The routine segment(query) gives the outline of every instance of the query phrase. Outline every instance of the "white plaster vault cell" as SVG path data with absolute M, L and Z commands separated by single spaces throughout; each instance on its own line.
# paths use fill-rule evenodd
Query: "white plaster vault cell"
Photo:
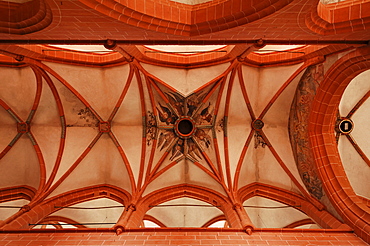
M 347 1 L 349 0 L 320 0 L 321 3 L 326 4 L 337 3 Z
M 250 206 L 245 208 L 254 226 L 258 228 L 282 228 L 290 224 L 304 219 L 308 219 L 309 217 L 295 208 L 289 207 L 281 203 L 261 197 L 256 196 L 246 200 L 243 204 L 243 206 Z M 319 226 L 315 226 L 316 228 Z
M 370 168 L 345 136 L 340 136 L 338 144 L 338 148 L 342 162 L 348 178 L 354 191 L 359 195 L 369 199 L 370 197 L 369 181 L 370 173 Z M 370 77 L 370 70 L 366 70 L 355 77 L 347 87 L 341 99 L 339 107 L 340 115 L 343 117 L 347 116 L 348 114 L 355 106 L 370 90 L 370 85 L 369 81 Z M 367 158 L 370 158 L 370 147 L 369 143 L 370 135 L 369 125 L 370 105 L 370 99 L 368 98 L 354 113 L 351 118 L 353 122 L 353 129 L 350 134 L 358 146 L 363 151 Z
M 171 1 L 185 4 L 190 5 L 195 5 L 204 3 L 214 1 L 212 0 L 171 0 Z
M 147 228 L 156 228 L 160 227 L 159 225 L 151 221 L 147 220 L 143 220 L 144 224 L 144 227 Z
M 50 45 L 48 46 L 53 47 L 60 48 L 62 51 L 63 49 L 70 50 L 79 51 L 83 52 L 96 53 L 108 53 L 113 51 L 111 50 L 106 49 L 103 45 Z
M 146 71 L 155 76 L 167 84 L 171 86 L 181 93 L 183 96 L 187 96 L 197 89 L 221 74 L 229 67 L 230 63 L 225 63 L 217 65 L 202 68 L 188 69 L 184 69 L 172 68 L 156 66 L 148 64 L 142 64 L 142 65 Z
M 220 49 L 226 47 L 226 45 L 145 45 L 145 47 L 155 50 L 159 51 L 172 53 L 187 54 L 189 55 L 201 52 L 208 52 Z
M 72 207 L 92 208 L 103 207 L 112 207 L 114 208 L 92 209 L 72 209 L 64 208 L 50 215 L 51 216 L 59 216 L 64 217 L 75 220 L 82 224 L 83 223 L 116 223 L 118 220 L 124 209 L 123 205 L 115 201 L 105 198 L 101 198 L 93 200 L 76 204 Z M 97 224 L 95 225 L 85 225 L 86 227 L 93 228 L 101 228 L 112 227 L 114 224 Z
M 116 104 L 126 84 L 130 69 L 128 65 L 106 68 L 96 68 L 43 62 L 67 81 L 92 107 L 104 120 L 108 119 Z M 52 197 L 72 190 L 99 184 L 109 184 L 124 189 L 131 194 L 130 176 L 116 146 L 107 134 L 104 134 L 79 164 L 69 175 L 48 197 Z M 142 138 L 142 122 L 140 94 L 138 80 L 135 74 L 122 104 L 113 119 L 111 129 L 125 153 L 133 173 L 133 177 L 136 183 L 140 172 L 140 165 Z M 98 128 L 93 124 L 87 124 L 76 115 L 85 105 L 62 83 L 51 77 L 60 96 L 67 124 L 64 152 L 53 185 L 63 176 L 98 134 Z M 48 85 L 44 82 L 39 106 L 33 120 L 32 131 L 44 155 L 47 179 L 54 167 L 59 146 L 61 125 L 55 100 Z M 238 188 L 253 182 L 259 182 L 272 185 L 299 193 L 298 189 L 280 166 L 268 147 L 254 148 L 254 139 L 249 145 L 240 172 Z M 300 74 L 276 100 L 263 119 L 265 125 L 263 130 L 283 161 L 297 179 L 301 182 L 292 155 L 287 129 L 289 112 L 296 85 L 300 78 Z M 35 150 L 25 134 L 10 151 L 0 161 L 0 167 L 8 172 L 0 172 L 0 188 L 18 185 L 28 185 L 37 189 L 39 178 L 39 165 Z M 274 95 L 301 64 L 276 68 L 258 68 L 242 66 L 243 79 L 254 113 L 258 117 Z M 141 64 L 147 72 L 172 87 L 184 96 L 188 96 L 197 89 L 221 75 L 229 68 L 230 62 L 218 65 L 193 69 L 183 69 Z M 231 93 L 228 123 L 228 137 L 231 180 L 235 176 L 237 164 L 245 142 L 251 129 L 251 119 L 241 91 L 239 77 L 236 76 Z M 29 68 L 2 68 L 2 75 L 9 83 L 0 83 L 0 97 L 23 118 L 27 117 L 34 100 L 36 88 L 35 77 Z M 144 192 L 143 196 L 165 187 L 180 184 L 188 184 L 206 187 L 226 196 L 225 188 L 189 160 L 182 160 L 150 183 Z M 198 227 L 223 213 L 215 207 L 156 207 L 149 210 L 148 214 L 170 227 Z M 54 213 L 80 222 L 116 222 L 123 211 L 75 211 L 64 209 Z M 0 147 L 5 147 L 17 133 L 14 121 L 4 109 L 0 108 Z M 257 227 L 282 227 L 289 223 L 282 224 L 280 215 L 269 224 L 265 223 L 265 215 L 276 216 L 265 212 L 249 211 Z M 226 84 L 222 94 L 216 123 L 222 119 L 225 111 L 226 97 L 230 79 L 230 72 L 226 77 Z M 165 51 L 207 51 L 223 47 L 200 47 L 199 49 L 194 46 L 155 48 Z M 216 132 L 222 168 L 225 166 L 224 138 L 223 131 L 217 128 Z M 203 205 L 207 204 L 194 199 L 183 198 L 164 203 L 169 204 L 183 203 Z M 94 206 L 116 204 L 109 200 L 99 199 L 78 205 Z M 355 128 L 363 123 L 355 117 L 370 114 L 368 110 L 359 109 L 354 116 Z M 303 218 L 294 208 L 291 213 L 283 214 L 293 221 Z M 98 51 L 103 47 L 68 47 L 66 48 L 84 51 Z M 149 108 L 150 102 L 148 89 L 144 81 L 143 86 L 145 105 Z M 368 140 L 355 130 L 352 134 L 363 148 L 367 148 L 361 139 Z M 162 155 L 158 150 L 154 157 L 155 164 Z M 349 94 L 348 100 L 352 100 L 351 106 L 357 102 L 351 97 L 356 91 Z M 151 148 L 148 146 L 146 156 L 148 161 Z M 259 204 L 272 204 L 265 201 L 258 201 Z M 170 163 L 166 161 L 161 168 Z M 357 86 L 364 87 L 366 82 Z M 216 225 L 221 226 L 223 221 Z M 150 226 L 147 221 L 145 226 Z
M 209 228 L 223 228 L 227 227 L 227 222 L 224 220 L 220 220 L 222 221 L 218 221 L 210 225 Z
M 185 197 L 176 199 L 160 204 L 161 205 L 171 205 L 173 206 L 159 207 L 153 207 L 146 213 L 154 217 L 163 223 L 168 227 L 200 227 L 207 222 L 212 219 L 218 216 L 223 214 L 222 211 L 215 207 L 210 206 L 210 204 L 197 200 Z M 197 205 L 200 207 L 188 206 L 175 206 L 178 205 L 187 205 Z
M 304 46 L 305 45 L 267 45 L 262 48 L 255 51 L 253 52 L 260 54 L 266 54 L 276 52 L 281 52 L 288 51 L 292 50 L 293 53 L 294 51 L 293 50 Z
M 6 219 L 20 210 L 21 209 L 17 207 L 21 207 L 29 203 L 29 201 L 24 199 L 21 199 L 17 200 L 0 203 L 0 206 L 9 206 L 9 208 L 2 208 L 0 214 L 0 221 Z M 10 208 L 13 207 L 15 208 Z

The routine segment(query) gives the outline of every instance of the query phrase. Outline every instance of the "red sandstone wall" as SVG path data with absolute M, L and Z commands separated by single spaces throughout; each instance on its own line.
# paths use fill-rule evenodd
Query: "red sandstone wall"
M 255 232 L 250 236 L 243 232 L 237 232 L 228 230 L 218 231 L 164 231 L 148 230 L 146 231 L 125 232 L 118 236 L 112 231 L 80 232 L 34 232 L 27 231 L 24 233 L 6 233 L 4 232 L 0 233 L 0 245 L 5 246 L 28 245 L 26 246 L 41 245 L 179 245 L 183 246 L 198 245 L 206 246 L 217 245 L 300 245 L 312 246 L 317 245 L 334 245 L 339 246 L 368 245 L 354 234 L 349 232 L 328 232 L 315 230 L 311 231 L 307 230 L 294 232 L 282 232 L 278 230 L 270 232 Z

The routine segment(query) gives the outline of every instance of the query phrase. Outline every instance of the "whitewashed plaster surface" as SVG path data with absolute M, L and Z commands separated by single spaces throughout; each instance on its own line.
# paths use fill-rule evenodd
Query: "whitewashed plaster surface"
M 1 206 L 8 206 L 21 207 L 29 203 L 29 201 L 24 199 L 18 199 L 20 200 L 15 200 L 1 203 Z M 2 209 L 1 213 L 0 214 L 0 220 L 4 220 L 11 216 L 12 215 L 19 211 L 19 208 L 9 208 L 5 209 Z
M 359 195 L 370 199 L 370 185 L 369 181 L 370 173 L 370 168 L 357 152 L 349 141 L 344 135 L 339 138 L 338 148 L 344 168 L 347 174 L 347 176 L 355 192 Z M 346 116 L 363 96 L 370 91 L 370 70 L 363 72 L 354 78 L 347 87 L 343 95 L 339 106 L 340 114 L 343 118 Z M 350 134 L 354 140 L 369 159 L 370 157 L 370 146 L 369 142 L 370 136 L 369 124 L 370 106 L 370 99 L 368 98 L 356 112 L 355 112 L 351 118 L 354 124 L 353 130 Z
M 294 222 L 305 219 L 309 218 L 308 216 L 301 212 L 296 209 L 289 207 L 281 203 L 261 197 L 256 196 L 246 200 L 243 204 L 243 206 L 251 206 L 245 208 L 252 222 L 256 228 L 282 228 Z M 264 208 L 258 208 L 262 206 Z
M 206 83 L 210 82 L 213 79 L 220 75 L 229 67 L 230 63 L 226 63 L 222 64 L 208 67 L 191 69 L 183 69 L 162 67 L 146 64 L 142 64 L 145 70 L 151 74 L 155 76 L 178 91 L 185 96 L 186 96 Z
M 200 227 L 207 222 L 212 219 L 218 216 L 223 214 L 222 211 L 217 208 L 213 207 L 209 207 L 208 208 L 209 204 L 201 201 L 185 197 L 176 199 L 160 204 L 161 205 L 184 205 L 188 204 L 195 205 L 205 205 L 205 207 L 184 206 L 164 207 L 153 207 L 146 213 L 156 218 L 163 223 L 168 227 Z
M 126 84 L 129 73 L 129 65 L 107 68 L 76 67 L 69 65 L 46 63 L 85 99 L 103 120 L 108 120 Z M 98 184 L 109 184 L 122 188 L 131 193 L 131 185 L 128 171 L 117 148 L 107 134 L 103 134 L 81 162 L 49 196 L 50 197 L 75 189 Z M 51 76 L 61 100 L 66 121 L 66 141 L 60 164 L 53 185 L 69 170 L 99 133 L 96 117 L 86 110 L 86 105 L 62 83 Z M 143 134 L 141 105 L 137 78 L 134 76 L 123 101 L 112 122 L 112 132 L 127 157 L 135 182 L 139 178 Z M 31 124 L 31 130 L 43 154 L 46 170 L 46 178 L 49 178 L 55 164 L 60 143 L 61 124 L 55 98 L 47 84 L 44 80 L 39 107 Z M 298 189 L 281 167 L 268 147 L 256 146 L 256 140 L 253 136 L 241 165 L 238 188 L 254 182 L 259 182 L 272 185 L 299 193 Z M 288 120 L 291 102 L 301 73 L 292 82 L 281 94 L 263 118 L 265 125 L 263 130 L 282 160 L 303 187 L 295 165 L 288 134 Z M 0 171 L 0 187 L 27 185 L 38 189 L 40 170 L 35 150 L 28 138 L 24 135 L 0 161 L 0 168 L 6 172 Z M 244 83 L 254 112 L 257 118 L 277 91 L 302 64 L 276 68 L 255 68 L 242 66 Z M 244 101 L 238 76 L 236 76 L 232 86 L 228 122 L 227 128 L 231 177 L 233 182 L 240 155 L 251 129 L 252 118 Z M 0 83 L 0 96 L 23 120 L 28 116 L 35 96 L 36 86 L 35 78 L 30 68 L 2 68 L 2 72 L 9 83 Z M 231 64 L 227 63 L 206 68 L 188 69 L 167 68 L 143 64 L 144 69 L 185 96 L 224 73 Z M 168 186 L 180 184 L 192 184 L 210 188 L 226 196 L 223 187 L 189 160 L 182 160 L 150 183 L 143 194 L 144 196 L 154 191 Z M 168 226 L 200 226 L 222 212 L 216 208 L 200 208 L 180 208 L 172 207 L 164 212 L 164 208 L 153 208 L 147 213 L 154 216 Z M 339 149 L 345 149 L 349 155 L 342 156 L 349 178 L 361 176 L 356 181 L 352 178 L 351 182 L 358 194 L 369 197 L 368 191 L 361 183 L 366 182 L 368 168 L 346 144 L 341 137 Z M 17 133 L 15 122 L 4 109 L 0 107 L 0 147 L 5 148 Z M 224 114 L 227 90 L 230 85 L 228 81 L 223 91 L 215 128 L 221 163 L 225 174 L 224 132 L 220 124 Z M 364 151 L 369 152 L 367 141 L 370 136 L 359 131 L 360 127 L 367 126 L 363 116 L 370 114 L 369 110 L 360 108 L 353 118 L 355 122 L 355 129 L 352 134 Z M 84 222 L 93 222 L 104 217 L 94 217 L 92 213 L 84 215 L 82 211 L 72 213 L 68 210 L 62 210 L 56 213 Z M 265 223 L 263 212 L 251 212 L 259 228 Z M 147 89 L 144 82 L 145 111 L 152 110 Z M 360 98 L 355 89 L 348 96 L 349 105 L 354 105 L 357 101 L 353 98 L 353 94 Z M 154 165 L 160 159 L 163 153 L 157 150 L 154 159 Z M 276 222 L 282 217 L 278 217 L 268 227 L 286 226 Z M 151 146 L 147 146 L 145 166 L 146 171 Z M 366 79 L 354 87 L 367 88 Z M 114 221 L 120 216 L 115 214 L 105 217 Z M 345 165 L 355 162 L 363 167 Z M 160 170 L 170 163 L 167 158 Z M 292 213 L 292 220 L 302 218 Z M 270 204 L 269 202 L 260 200 L 258 204 Z M 341 112 L 348 109 L 341 105 Z M 359 168 L 366 169 L 359 174 Z M 184 198 L 179 202 L 189 202 Z M 363 106 L 369 108 L 367 101 Z M 142 81 L 144 76 L 140 73 Z M 228 74 L 226 82 L 230 79 Z
M 72 209 L 64 208 L 50 215 L 53 216 L 59 216 L 71 219 L 80 223 L 115 223 L 118 220 L 124 209 L 123 205 L 115 201 L 109 199 L 103 198 L 93 200 L 76 204 L 72 207 L 91 208 L 103 207 L 118 206 L 123 206 L 119 207 L 104 209 Z M 89 225 L 87 224 L 86 227 L 91 228 L 104 228 L 113 226 L 114 225 Z

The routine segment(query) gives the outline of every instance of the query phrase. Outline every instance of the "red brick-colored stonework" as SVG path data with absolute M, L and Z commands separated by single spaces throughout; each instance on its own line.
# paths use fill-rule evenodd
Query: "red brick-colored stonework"
M 341 161 L 334 133 L 339 103 L 346 87 L 355 76 L 370 68 L 370 0 L 350 0 L 324 5 L 321 0 L 149 0 L 0 0 L 0 68 L 0 115 L 0 246 L 26 245 L 280 245 L 367 245 L 370 241 L 370 200 L 357 194 L 349 181 Z M 315 66 L 320 67 L 320 81 L 314 81 L 317 90 L 310 100 L 310 108 L 302 121 L 305 127 L 305 144 L 310 150 L 310 154 L 299 149 L 295 152 L 310 158 L 304 164 L 317 171 L 314 176 L 325 196 L 314 197 L 295 168 L 294 157 L 289 154 L 290 149 L 286 125 L 282 120 L 292 98 L 293 88 L 310 68 Z M 159 129 L 169 129 L 160 118 L 163 104 L 173 114 L 188 103 L 192 97 L 197 98 L 198 112 L 215 119 L 203 128 L 210 129 L 204 152 L 198 145 L 200 159 L 189 158 L 189 145 L 185 145 L 181 158 L 187 158 L 179 176 L 182 159 L 173 160 L 175 146 L 181 148 L 176 140 L 162 151 Z M 196 200 L 217 212 L 196 224 L 180 224 L 180 213 L 168 220 L 155 214 L 155 208 L 175 199 Z M 67 209 L 80 203 L 94 203 L 102 200 L 117 204 L 122 210 L 104 223 L 108 228 L 86 228 L 89 222 Z M 266 223 L 259 223 L 243 205 L 254 199 L 280 203 L 303 216 L 293 219 L 269 216 Z M 162 52 L 148 45 L 223 45 L 219 49 L 191 54 Z M 74 123 L 72 116 L 82 111 L 92 120 L 87 127 Z M 62 48 L 52 45 L 99 45 L 104 52 L 95 52 L 88 49 Z M 176 75 L 186 74 L 189 95 L 186 100 L 178 100 L 178 95 L 186 93 Z M 369 167 L 370 161 L 365 152 L 347 135 L 349 141 Z M 289 48 L 263 53 L 259 50 L 268 45 L 285 45 Z M 217 221 L 225 221 L 225 228 L 207 228 Z M 97 72 L 99 83 L 90 80 L 88 71 Z M 144 220 L 153 222 L 162 228 L 145 228 Z M 370 96 L 370 90 L 352 110 L 359 108 Z M 170 228 L 170 225 L 197 225 L 199 228 Z M 268 207 L 261 206 L 259 215 L 266 215 Z M 284 134 L 286 148 L 280 144 L 280 133 Z M 92 220 L 100 212 L 86 212 Z M 8 204 L 23 204 L 6 211 Z M 78 75 L 71 77 L 67 69 L 73 69 Z M 259 228 L 276 226 L 277 221 L 282 229 Z M 357 182 L 366 190 L 368 182 Z M 301 226 L 312 226 L 313 229 L 295 229 Z M 252 124 L 260 121 L 265 126 Z M 237 122 L 241 128 L 232 128 Z M 178 176 L 185 179 L 170 180 Z M 78 227 L 72 229 L 65 223 Z M 270 135 L 274 130 L 278 135 Z
M 252 235 L 248 235 L 244 232 L 240 230 L 230 229 L 195 229 L 176 228 L 172 229 L 142 229 L 128 230 L 117 236 L 111 229 L 82 229 L 46 230 L 20 231 L 4 232 L 0 233 L 0 244 L 6 246 L 55 245 L 156 245 L 160 246 L 169 245 L 232 245 L 234 246 L 243 245 L 314 245 L 357 246 L 368 245 L 350 231 L 326 230 L 277 229 L 263 230 L 256 230 Z
M 81 2 L 101 13 L 127 24 L 133 26 L 166 33 L 185 36 L 191 36 L 220 31 L 255 21 L 271 14 L 293 1 L 289 0 L 279 0 L 254 2 L 250 0 L 242 1 L 238 0 L 213 1 L 209 3 L 198 4 L 193 6 L 171 1 L 144 1 L 140 0 L 128 1 L 120 1 L 108 0 L 103 2 L 92 0 L 81 0 Z
M 302 44 L 333 40 L 344 42 L 351 40 L 369 40 L 368 21 L 365 16 L 369 8 L 365 0 L 361 5 L 353 5 L 350 18 L 337 23 L 333 26 L 317 14 L 318 0 L 304 0 L 244 1 L 236 0 L 222 1 L 200 4 L 199 8 L 169 1 L 145 1 L 141 0 L 133 1 L 100 1 L 88 0 L 74 1 L 56 2 L 49 0 L 45 0 L 45 4 L 49 6 L 52 18 L 43 18 L 51 22 L 47 28 L 42 28 L 41 21 L 37 22 L 30 26 L 28 22 L 16 22 L 11 24 L 21 26 L 26 24 L 28 34 L 18 35 L 22 33 L 9 31 L 9 22 L 6 22 L 5 32 L 0 39 L 4 43 L 9 42 L 13 43 L 22 42 L 26 44 L 49 44 L 53 43 L 64 44 L 70 43 L 91 44 L 103 44 L 105 40 L 110 39 L 120 40 L 128 44 L 164 44 L 164 41 L 170 41 L 174 44 L 186 43 L 199 44 L 228 44 L 244 43 L 248 40 L 256 40 L 263 38 L 274 42 L 285 40 L 298 41 Z M 312 21 L 305 23 L 305 16 Z M 317 33 L 324 34 L 318 40 Z M 4 7 L 5 13 L 9 12 L 8 7 Z M 332 35 L 326 37 L 325 32 Z M 346 32 L 351 33 L 350 39 Z
M 286 52 L 272 52 L 265 54 L 260 54 L 253 52 L 257 50 L 255 43 L 250 43 L 226 46 L 217 50 L 186 55 L 182 54 L 159 52 L 151 53 L 153 50 L 141 45 L 136 46 L 130 45 L 115 45 L 111 53 L 92 53 L 79 51 L 67 50 L 45 45 L 0 45 L 1 50 L 0 55 L 0 64 L 8 66 L 25 66 L 24 57 L 32 58 L 43 61 L 51 61 L 65 64 L 78 65 L 93 67 L 109 67 L 122 65 L 132 61 L 132 57 L 141 62 L 151 64 L 159 64 L 164 66 L 175 67 L 195 68 L 219 64 L 237 59 L 244 64 L 257 67 L 265 67 L 287 65 L 300 63 L 317 56 L 326 56 L 353 48 L 353 45 L 327 45 L 313 46 L 309 45 L 300 47 Z M 23 55 L 23 60 L 19 61 L 14 53 Z M 13 56 L 13 60 L 8 57 Z
M 329 198 L 347 224 L 353 227 L 356 233 L 362 237 L 365 241 L 370 241 L 370 227 L 369 223 L 370 217 L 370 211 L 368 206 L 357 196 L 348 180 L 339 155 L 333 130 L 335 127 L 337 111 L 342 94 L 347 86 L 355 76 L 370 68 L 370 51 L 369 47 L 364 47 L 350 53 L 338 60 L 329 70 L 326 77 L 318 88 L 313 104 L 309 120 L 308 129 L 310 136 L 310 142 L 315 158 L 316 165 L 320 176 L 323 181 L 323 186 Z
M 370 3 L 361 1 L 346 1 L 338 3 L 330 4 L 325 5 L 320 2 L 317 7 L 313 9 L 311 13 L 307 15 L 306 20 L 306 24 L 309 29 L 313 31 L 322 35 L 329 35 L 339 33 L 358 31 L 367 29 L 370 25 Z
M 35 193 L 36 192 L 34 188 L 27 186 L 13 186 L 15 187 L 4 188 L 0 189 L 0 202 L 4 202 L 16 200 L 21 199 L 30 200 L 34 197 Z
M 365 1 L 359 0 L 354 0 L 350 1 L 344 1 L 332 4 L 324 4 L 321 2 L 319 2 L 317 8 L 318 14 L 321 18 L 330 23 L 334 23 L 347 21 L 351 21 L 362 18 L 365 19 L 370 17 L 370 13 L 369 9 L 370 7 L 370 3 Z
M 34 0 L 22 3 L 10 2 L 5 1 L 1 1 L 0 6 L 0 33 L 17 34 L 26 34 L 36 32 L 41 30 L 47 27 L 52 21 L 52 12 L 48 4 L 43 0 Z
M 70 192 L 64 193 L 53 198 L 45 201 L 40 204 L 35 205 L 35 202 L 28 204 L 32 211 L 27 211 L 21 210 L 15 214 L 11 217 L 3 221 L 0 221 L 0 226 L 6 223 L 11 222 L 2 229 L 11 230 L 20 226 L 25 229 L 30 229 L 34 226 L 30 225 L 31 224 L 37 223 L 54 212 L 55 212 L 61 209 L 60 207 L 70 206 L 74 204 L 99 198 L 107 198 L 115 201 L 125 205 L 129 199 L 130 195 L 126 192 L 116 187 L 109 185 L 98 185 L 94 186 L 88 187 Z

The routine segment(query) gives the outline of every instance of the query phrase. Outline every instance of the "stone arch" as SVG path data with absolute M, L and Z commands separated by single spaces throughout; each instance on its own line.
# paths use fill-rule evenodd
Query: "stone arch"
M 27 1 L 23 3 L 18 3 L 5 1 L 0 2 L 0 33 L 15 34 L 21 35 L 36 32 L 41 30 L 49 26 L 52 21 L 52 12 L 50 8 L 47 3 L 43 0 L 33 0 L 31 1 Z
M 242 202 L 252 197 L 258 196 L 272 200 L 291 206 L 307 215 L 323 228 L 328 229 L 334 229 L 346 227 L 337 219 L 325 210 L 321 210 L 314 206 L 312 203 L 302 196 L 293 192 L 280 188 L 265 184 L 259 183 L 253 183 L 243 187 L 239 190 L 238 194 Z
M 335 123 L 338 106 L 342 95 L 347 86 L 355 76 L 370 68 L 370 46 L 360 48 L 338 60 L 327 73 L 326 77 L 319 87 L 313 103 L 313 109 L 310 115 L 308 126 L 310 137 L 310 142 L 315 157 L 317 169 L 322 180 L 324 179 L 323 186 L 331 202 L 344 221 L 354 228 L 355 232 L 366 241 L 370 241 L 370 226 L 368 222 L 370 219 L 370 210 L 358 197 L 353 190 L 348 180 L 339 155 L 334 134 Z
M 16 217 L 14 220 L 4 221 L 5 225 L 1 229 L 11 230 L 14 229 L 29 229 L 33 226 L 29 224 L 35 224 L 42 220 L 51 214 L 61 209 L 60 207 L 65 207 L 70 206 L 75 204 L 92 200 L 100 198 L 107 198 L 113 200 L 122 204 L 122 205 L 126 205 L 130 199 L 130 194 L 126 191 L 117 187 L 109 185 L 98 185 L 94 186 L 86 187 L 80 189 L 61 194 L 56 196 L 32 207 L 26 205 L 15 215 Z
M 177 198 L 187 197 L 202 201 L 210 204 L 216 206 L 225 214 L 226 219 L 230 225 L 230 227 L 241 228 L 241 224 L 237 214 L 232 205 L 230 201 L 224 196 L 204 187 L 196 186 L 195 185 L 183 184 L 164 188 L 160 190 L 151 193 L 146 196 L 140 201 L 138 203 L 136 207 L 137 209 L 130 218 L 126 227 L 130 228 L 134 228 L 139 226 L 150 206 L 154 206 Z

